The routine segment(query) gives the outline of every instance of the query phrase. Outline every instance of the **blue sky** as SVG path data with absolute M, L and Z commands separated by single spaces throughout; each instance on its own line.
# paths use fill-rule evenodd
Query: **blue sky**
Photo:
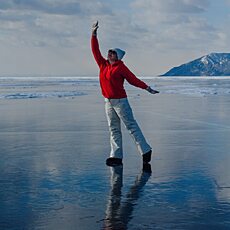
M 102 53 L 106 55 L 108 49 L 112 47 L 118 47 L 127 51 L 124 61 L 133 72 L 140 76 L 153 76 L 164 73 L 170 68 L 212 52 L 230 52 L 229 46 L 230 34 L 229 26 L 230 20 L 230 0 L 166 0 L 162 1 L 156 0 L 67 0 L 0 0 L 0 75 L 29 74 L 74 75 L 97 75 L 98 71 L 90 50 L 91 25 L 95 20 L 99 20 L 98 36 Z

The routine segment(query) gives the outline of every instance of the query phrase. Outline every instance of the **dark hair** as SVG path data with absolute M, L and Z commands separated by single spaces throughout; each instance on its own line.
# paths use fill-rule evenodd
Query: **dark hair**
M 110 49 L 109 51 L 108 49 L 108 53 L 116 54 L 117 56 L 117 52 L 114 50 Z

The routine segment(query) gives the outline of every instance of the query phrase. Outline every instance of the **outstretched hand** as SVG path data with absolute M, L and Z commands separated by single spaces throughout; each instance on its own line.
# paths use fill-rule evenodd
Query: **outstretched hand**
M 159 92 L 159 91 L 152 89 L 149 85 L 146 89 L 149 93 L 154 94 L 160 93 Z
M 96 21 L 92 26 L 92 33 L 93 35 L 97 35 L 97 29 L 99 28 L 98 23 L 98 21 Z

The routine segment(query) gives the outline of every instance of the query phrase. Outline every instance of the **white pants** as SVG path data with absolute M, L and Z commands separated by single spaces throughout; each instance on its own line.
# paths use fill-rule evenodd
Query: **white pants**
M 151 148 L 146 141 L 142 133 L 142 132 L 133 116 L 132 110 L 130 106 L 127 98 L 123 98 L 121 99 L 105 99 L 105 109 L 109 127 L 110 133 L 110 140 L 111 148 L 110 157 L 123 158 L 122 140 L 121 125 L 121 120 L 133 138 L 140 154 L 142 155 L 146 153 L 151 150 Z

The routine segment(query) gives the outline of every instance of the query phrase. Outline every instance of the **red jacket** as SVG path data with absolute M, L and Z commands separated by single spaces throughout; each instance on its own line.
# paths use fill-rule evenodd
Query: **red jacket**
M 92 36 L 91 41 L 91 46 L 94 57 L 100 69 L 100 84 L 103 96 L 106 98 L 113 99 L 125 98 L 128 96 L 127 95 L 124 88 L 124 81 L 125 79 L 131 84 L 135 86 L 140 88 L 145 89 L 148 87 L 144 82 L 139 79 L 128 69 L 124 63 L 120 60 L 111 65 L 108 60 L 107 60 L 102 56 L 99 48 L 99 44 L 96 36 Z

